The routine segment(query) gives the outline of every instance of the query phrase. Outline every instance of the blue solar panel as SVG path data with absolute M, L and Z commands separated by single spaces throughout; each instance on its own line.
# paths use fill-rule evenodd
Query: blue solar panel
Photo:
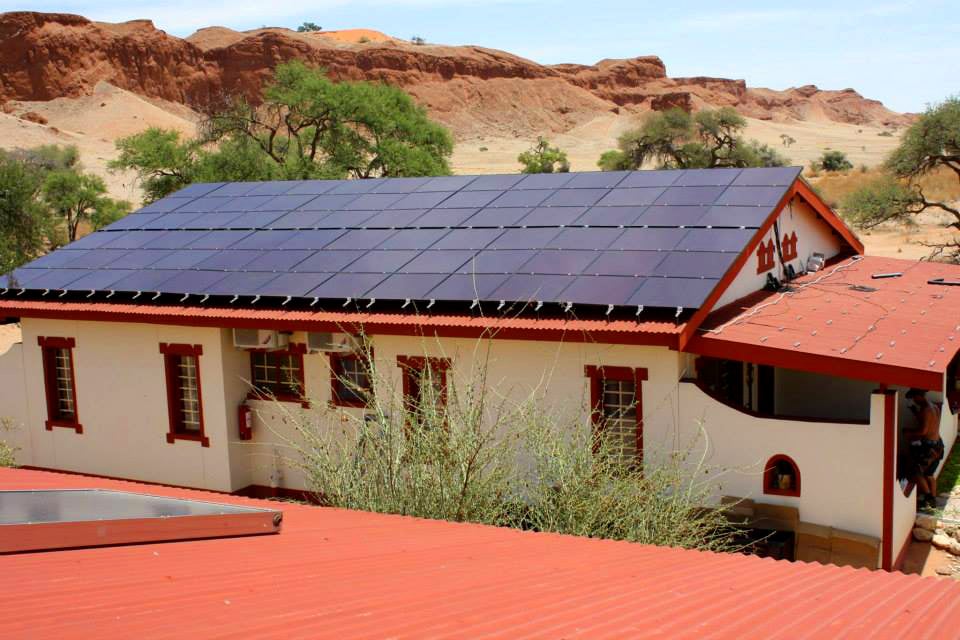
M 288 181 L 195 185 L 167 197 L 16 272 L 28 288 L 106 289 L 235 295 L 407 298 L 428 297 L 444 300 L 538 300 L 584 304 L 642 304 L 652 306 L 696 306 L 746 246 L 800 174 L 797 168 L 731 169 L 405 178 L 401 179 Z

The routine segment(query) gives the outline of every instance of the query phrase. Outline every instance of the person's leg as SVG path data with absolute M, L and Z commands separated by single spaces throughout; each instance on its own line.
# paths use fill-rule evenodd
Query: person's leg
M 922 475 L 918 475 L 915 480 L 917 493 L 917 505 L 921 510 L 925 505 L 926 494 L 929 494 L 927 481 L 926 477 Z

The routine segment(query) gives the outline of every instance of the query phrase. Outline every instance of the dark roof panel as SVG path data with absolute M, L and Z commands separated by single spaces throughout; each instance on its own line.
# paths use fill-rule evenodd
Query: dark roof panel
M 474 299 L 588 304 L 696 307 L 756 233 L 799 175 L 799 168 L 777 168 L 494 175 L 361 180 L 326 180 L 201 184 L 190 186 L 15 272 L 16 285 L 29 289 L 156 291 L 175 294 L 403 299 L 425 298 L 464 303 Z

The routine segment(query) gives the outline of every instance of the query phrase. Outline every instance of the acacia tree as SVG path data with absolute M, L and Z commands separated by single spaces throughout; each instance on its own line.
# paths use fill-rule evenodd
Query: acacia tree
M 41 171 L 6 152 L 0 150 L 0 227 L 3 231 L 0 235 L 0 273 L 6 273 L 41 254 L 51 226 L 49 212 L 39 205 L 37 198 L 42 182 L 43 176 Z
M 954 218 L 947 226 L 960 231 L 960 207 L 946 198 L 937 199 L 928 197 L 921 182 L 924 177 L 942 169 L 952 171 L 960 182 L 960 97 L 955 96 L 927 109 L 905 133 L 898 147 L 894 150 L 885 163 L 886 174 L 850 194 L 842 204 L 843 212 L 861 226 L 868 227 L 890 220 L 908 220 L 920 213 L 931 209 L 946 212 Z M 960 239 L 955 238 L 951 241 L 929 245 L 934 249 L 934 255 L 948 257 L 960 263 Z
M 40 189 L 41 200 L 49 209 L 53 216 L 61 221 L 65 227 L 67 242 L 76 241 L 81 223 L 87 223 L 94 229 L 99 229 L 113 222 L 129 212 L 130 206 L 128 202 L 115 200 L 106 196 L 107 190 L 104 181 L 98 176 L 74 170 L 57 170 L 47 174 Z
M 728 167 L 783 166 L 789 162 L 774 149 L 753 140 L 745 140 L 741 134 L 747 123 L 733 108 L 725 107 L 717 110 L 704 110 L 691 114 L 678 108 L 650 114 L 638 128 L 624 133 L 618 140 L 618 149 L 605 152 L 597 163 L 602 170 L 639 169 L 650 163 L 662 168 L 705 168 Z
M 536 173 L 565 173 L 570 171 L 570 165 L 566 153 L 558 147 L 551 147 L 549 141 L 542 137 L 538 137 L 537 143 L 530 149 L 519 154 L 518 161 L 522 166 L 521 172 L 529 174 Z
M 448 160 L 453 148 L 452 137 L 446 129 L 428 118 L 425 110 L 400 89 L 388 85 L 363 82 L 332 82 L 321 70 L 309 68 L 297 60 L 277 66 L 273 83 L 265 87 L 262 104 L 255 105 L 237 99 L 224 110 L 209 116 L 204 125 L 205 142 L 218 142 L 228 139 L 248 139 L 278 166 L 287 179 L 353 177 L 357 178 L 444 175 L 451 173 Z

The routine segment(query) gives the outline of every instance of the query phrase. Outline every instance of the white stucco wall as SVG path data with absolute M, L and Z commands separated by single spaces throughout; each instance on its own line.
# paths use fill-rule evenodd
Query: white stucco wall
M 0 420 L 5 421 L 0 426 L 0 439 L 16 450 L 16 458 L 21 465 L 32 457 L 31 431 L 27 426 L 29 422 L 28 400 L 24 362 L 24 351 L 22 343 L 17 342 L 9 345 L 7 349 L 0 354 Z
M 840 251 L 843 245 L 838 235 L 816 213 L 811 207 L 795 197 L 779 215 L 780 238 L 793 232 L 797 234 L 797 259 L 785 262 L 792 265 L 798 274 L 805 266 L 807 259 L 815 252 L 823 253 L 827 259 L 836 256 Z M 768 272 L 782 281 L 785 264 L 775 252 L 774 257 L 775 265 L 772 270 L 757 274 L 758 259 L 755 248 L 744 266 L 720 298 L 715 306 L 720 307 L 763 288 Z M 774 226 L 761 238 L 764 244 L 773 239 L 776 247 Z
M 226 491 L 231 489 L 223 388 L 222 353 L 219 330 L 142 324 L 26 319 L 22 322 L 26 404 L 32 448 L 23 464 L 57 469 Z M 165 437 L 169 430 L 164 360 L 158 346 L 162 343 L 202 344 L 204 353 L 199 359 L 205 432 L 210 440 L 210 447 L 202 447 L 199 442 L 180 440 L 168 444 Z M 77 343 L 73 351 L 76 382 L 78 416 L 83 428 L 81 435 L 63 427 L 45 431 L 46 410 L 41 351 L 36 337 L 73 337 Z

